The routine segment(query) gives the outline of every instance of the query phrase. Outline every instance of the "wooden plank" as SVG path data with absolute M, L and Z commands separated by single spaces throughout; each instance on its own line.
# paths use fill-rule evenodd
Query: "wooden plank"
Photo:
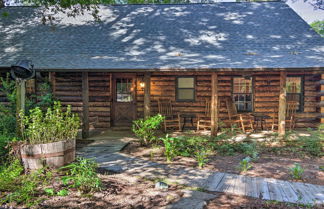
M 245 176 L 245 185 L 246 183 L 245 191 L 245 195 L 250 197 L 259 198 L 256 181 L 256 178 L 248 176 Z
M 307 189 L 303 184 L 304 183 L 294 182 L 290 182 L 290 184 L 294 191 L 295 191 L 299 201 L 300 202 L 304 204 L 314 203 L 312 202 L 314 202 L 313 198 L 311 194 L 312 192 Z
M 279 186 L 278 182 L 274 179 L 263 179 L 267 182 L 269 190 L 270 198 L 272 200 L 280 201 L 284 201 L 284 199 L 279 188 Z
M 247 185 L 246 184 L 247 181 L 246 176 L 240 175 L 238 175 L 236 180 L 235 183 L 233 190 L 233 194 L 240 195 L 245 195 L 245 190 Z
M 233 193 L 233 187 L 235 183 L 235 181 L 237 177 L 237 175 L 229 174 L 225 174 L 224 178 L 222 180 L 218 186 L 217 186 L 216 190 L 219 192 L 229 193 Z
M 269 200 L 270 200 L 270 195 L 268 185 L 266 181 L 264 181 L 264 179 L 259 177 L 255 177 L 257 190 L 257 194 L 260 199 Z
M 82 72 L 82 96 L 83 108 L 82 127 L 82 138 L 88 138 L 89 136 L 89 81 L 88 72 Z
M 280 88 L 279 103 L 278 120 L 278 132 L 281 136 L 285 135 L 285 124 L 286 106 L 286 72 L 282 71 L 280 73 Z
M 225 173 L 220 173 L 218 172 L 214 174 L 208 179 L 207 190 L 210 191 L 217 191 L 216 189 L 224 177 L 225 175 Z
M 149 117 L 151 114 L 151 95 L 150 91 L 151 87 L 151 74 L 149 73 L 145 73 L 144 76 L 144 117 L 145 119 Z
M 216 72 L 213 72 L 212 75 L 212 90 L 211 95 L 212 93 L 211 104 L 211 134 L 212 136 L 216 136 L 217 135 L 218 127 L 218 76 Z

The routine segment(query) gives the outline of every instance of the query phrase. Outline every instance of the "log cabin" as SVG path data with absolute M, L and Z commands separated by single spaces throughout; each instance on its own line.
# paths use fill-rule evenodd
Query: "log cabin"
M 38 7 L 8 7 L 0 9 L 0 13 L 5 12 L 9 14 L 0 18 L 0 68 L 3 76 L 17 60 L 27 59 L 32 61 L 37 72 L 37 76 L 29 85 L 37 93 L 44 77 L 50 79 L 53 95 L 65 105 L 71 104 L 74 111 L 79 113 L 82 119 L 83 136 L 87 138 L 90 129 L 98 130 L 121 126 L 129 126 L 133 120 L 158 113 L 157 100 L 162 99 L 171 99 L 175 112 L 199 114 L 205 112 L 205 100 L 211 101 L 211 113 L 212 135 L 218 130 L 219 122 L 227 120 L 226 106 L 219 104 L 219 98 L 230 96 L 239 112 L 253 112 L 274 116 L 280 133 L 285 133 L 285 114 L 287 101 L 294 100 L 298 101 L 297 112 L 297 128 L 318 127 L 324 120 L 321 116 L 324 111 L 324 40 L 284 2 L 234 2 L 232 3 L 192 4 L 135 5 L 100 6 L 101 22 L 95 22 L 89 13 L 76 18 L 68 17 L 64 14 L 55 14 L 54 24 L 42 24 Z M 5 98 L 0 94 L 0 101 L 5 103 Z M 295 87 L 293 92 L 291 86 Z

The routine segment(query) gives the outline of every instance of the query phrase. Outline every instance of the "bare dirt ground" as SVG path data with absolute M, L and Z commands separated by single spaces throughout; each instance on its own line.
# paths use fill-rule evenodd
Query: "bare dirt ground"
M 204 168 L 209 170 L 254 176 L 269 178 L 274 178 L 284 180 L 294 181 L 289 174 L 289 168 L 294 166 L 294 163 L 299 163 L 305 170 L 303 177 L 302 182 L 315 184 L 324 185 L 324 171 L 319 170 L 319 166 L 324 166 L 324 157 L 320 158 L 311 158 L 307 157 L 301 158 L 292 153 L 275 154 L 267 152 L 260 154 L 259 158 L 256 161 L 252 162 L 252 169 L 246 172 L 241 173 L 238 168 L 239 162 L 247 156 L 241 154 L 237 154 L 233 156 L 224 156 L 215 154 L 209 157 L 208 161 Z M 161 163 L 166 163 L 165 157 L 163 155 L 163 148 L 156 148 L 142 147 L 136 142 L 131 142 L 122 152 L 133 155 L 133 156 L 142 157 L 146 159 Z M 198 167 L 195 159 L 184 157 L 176 157 L 171 164 L 192 167 Z
M 99 175 L 103 183 L 103 187 L 101 191 L 95 192 L 90 195 L 80 195 L 76 190 L 65 197 L 53 197 L 50 199 L 46 200 L 38 206 L 39 208 L 60 209 L 74 209 L 78 208 L 87 209 L 119 209 L 123 208 L 127 209 L 160 208 L 180 199 L 183 194 L 178 187 L 174 185 L 170 185 L 169 189 L 166 191 L 155 189 L 154 182 L 138 179 L 120 174 L 115 175 Z

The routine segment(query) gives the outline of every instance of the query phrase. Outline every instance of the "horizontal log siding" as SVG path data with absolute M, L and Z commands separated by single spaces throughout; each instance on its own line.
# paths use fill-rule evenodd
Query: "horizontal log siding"
M 52 82 L 54 83 L 53 90 L 53 95 L 57 100 L 61 101 L 62 105 L 66 106 L 67 105 L 71 105 L 72 107 L 72 111 L 79 114 L 80 118 L 82 118 L 82 74 L 78 72 L 64 73 L 59 72 L 61 73 L 56 72 Z
M 176 102 L 176 77 L 180 74 L 174 73 L 152 73 L 151 82 L 151 101 L 153 115 L 158 112 L 157 105 L 157 99 L 171 99 L 174 103 L 174 108 L 175 112 L 186 113 L 191 113 L 204 114 L 205 100 L 211 98 L 211 74 L 207 72 L 203 73 L 204 72 L 195 73 L 181 73 L 182 76 L 187 76 L 194 75 L 196 78 L 196 100 L 193 102 Z M 280 90 L 279 85 L 279 73 L 268 72 L 270 73 L 258 73 L 252 74 L 254 86 L 254 111 L 268 115 L 272 117 L 274 114 L 276 124 L 278 117 L 279 95 Z M 300 75 L 304 75 L 304 112 L 296 114 L 297 119 L 310 119 L 317 115 L 319 111 L 316 107 L 318 103 L 318 89 L 316 85 L 317 80 L 313 78 L 313 75 L 299 73 Z M 219 98 L 226 96 L 232 96 L 232 77 L 240 76 L 242 75 L 233 73 L 229 74 L 222 73 L 218 76 L 219 80 Z M 139 81 L 137 83 L 137 116 L 141 118 L 143 117 L 143 89 L 139 87 Z M 228 125 L 228 117 L 225 103 L 221 103 L 219 116 L 222 122 Z M 296 127 L 314 127 L 318 126 L 318 123 L 310 122 L 298 122 Z M 272 123 L 272 118 L 267 121 L 269 128 Z M 288 75 L 296 75 L 297 73 L 288 73 Z M 142 79 L 141 74 L 138 80 Z
M 110 73 L 100 72 L 90 72 L 89 75 L 89 110 L 90 124 L 93 123 L 94 128 L 99 129 L 105 129 L 111 127 L 111 104 L 110 77 Z

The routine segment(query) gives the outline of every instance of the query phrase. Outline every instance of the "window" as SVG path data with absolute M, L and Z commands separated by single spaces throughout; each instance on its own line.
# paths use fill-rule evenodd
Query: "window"
M 132 92 L 132 79 L 130 78 L 117 78 L 116 81 L 116 98 L 117 102 L 131 102 L 133 101 Z
M 298 102 L 297 103 L 297 111 L 302 111 L 303 101 L 303 92 L 302 85 L 303 81 L 302 77 L 293 76 L 291 77 L 287 77 L 286 83 L 287 95 L 287 102 L 292 101 Z
M 233 80 L 233 99 L 236 106 L 238 112 L 251 112 L 252 110 L 252 103 L 253 99 L 252 88 L 252 77 L 247 78 L 239 77 L 234 77 Z
M 194 101 L 195 99 L 195 78 L 193 77 L 178 77 L 176 83 L 177 81 L 176 85 L 177 89 L 176 88 L 177 101 Z

